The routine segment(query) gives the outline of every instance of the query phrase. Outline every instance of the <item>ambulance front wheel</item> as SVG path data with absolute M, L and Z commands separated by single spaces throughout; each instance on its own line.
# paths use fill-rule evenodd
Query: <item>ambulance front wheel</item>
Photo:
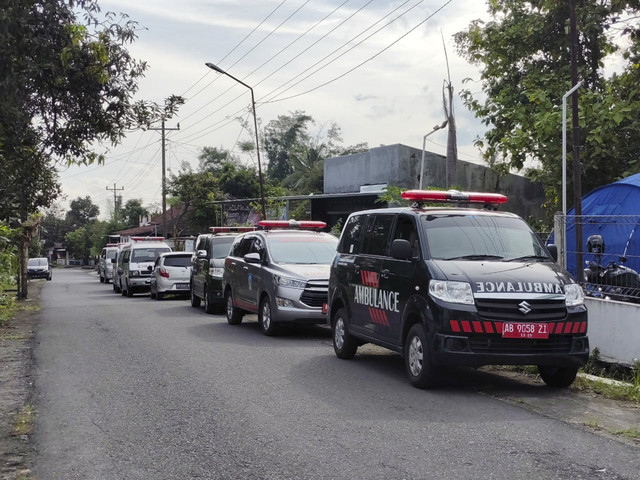
M 436 369 L 431 363 L 427 337 L 424 327 L 420 324 L 415 324 L 410 329 L 405 342 L 404 351 L 405 368 L 410 381 L 414 387 L 423 389 L 435 386 L 436 382 Z
M 543 381 L 549 386 L 559 388 L 567 388 L 572 384 L 576 377 L 578 371 L 578 367 L 558 367 L 538 366 L 539 373 Z
M 332 325 L 332 333 L 334 350 L 337 356 L 342 359 L 352 359 L 356 353 L 358 345 L 356 339 L 349 334 L 346 319 L 346 311 L 342 308 L 336 312 Z

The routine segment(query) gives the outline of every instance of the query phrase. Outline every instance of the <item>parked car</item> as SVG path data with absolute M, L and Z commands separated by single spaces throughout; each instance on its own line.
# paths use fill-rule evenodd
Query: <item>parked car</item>
M 310 221 L 262 221 L 258 224 L 265 229 L 239 235 L 236 239 L 226 260 L 224 272 L 225 301 L 228 324 L 240 324 L 245 312 L 257 313 L 261 330 L 267 336 L 274 335 L 280 323 L 326 324 L 329 269 L 334 256 L 338 240 L 332 235 L 312 230 L 326 228 L 326 223 Z
M 111 261 L 116 258 L 118 250 L 118 244 L 107 244 L 102 250 L 99 260 L 98 265 L 98 269 L 99 279 L 101 283 L 108 283 L 113 277 L 114 263 Z
M 43 257 L 33 258 L 28 259 L 27 266 L 27 276 L 29 279 L 38 278 L 45 278 L 49 281 L 52 280 L 52 268 L 47 258 Z
M 165 243 L 163 237 L 131 237 L 131 241 L 123 246 L 118 254 L 116 268 L 116 274 L 118 277 L 118 286 L 123 296 L 131 297 L 135 293 L 150 291 L 151 273 L 156 260 L 162 253 L 170 252 L 171 248 Z
M 197 309 L 203 300 L 206 313 L 210 314 L 224 309 L 224 301 L 222 285 L 224 267 L 224 263 L 233 242 L 239 233 L 254 231 L 255 227 L 212 227 L 208 230 L 213 233 L 199 235 L 196 241 L 196 250 L 192 258 L 192 264 L 190 296 L 192 306 Z
M 188 295 L 190 291 L 191 261 L 192 252 L 170 252 L 163 253 L 156 259 L 150 281 L 150 294 L 152 299 L 162 300 L 166 294 L 173 294 Z

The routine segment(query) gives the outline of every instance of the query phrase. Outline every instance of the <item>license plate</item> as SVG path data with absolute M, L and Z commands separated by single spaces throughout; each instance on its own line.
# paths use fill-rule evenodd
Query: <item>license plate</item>
M 187 289 L 189 288 L 189 284 L 185 283 L 179 283 L 175 285 L 176 290 L 177 289 Z
M 544 323 L 503 323 L 502 330 L 502 334 L 503 338 L 520 338 L 543 339 L 547 339 L 549 335 L 548 324 Z

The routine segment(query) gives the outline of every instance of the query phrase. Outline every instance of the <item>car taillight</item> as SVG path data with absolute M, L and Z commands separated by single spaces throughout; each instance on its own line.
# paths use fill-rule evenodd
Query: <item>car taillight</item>
M 169 273 L 164 267 L 160 267 L 162 268 L 159 268 L 159 275 L 166 278 L 169 278 Z

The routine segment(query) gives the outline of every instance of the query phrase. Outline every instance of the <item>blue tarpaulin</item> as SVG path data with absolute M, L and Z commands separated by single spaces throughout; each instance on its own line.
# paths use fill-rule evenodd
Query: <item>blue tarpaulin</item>
M 626 266 L 640 272 L 640 172 L 617 182 L 596 188 L 582 198 L 583 249 L 585 261 L 595 260 L 594 256 L 588 253 L 587 246 L 587 238 L 593 234 L 598 234 L 603 237 L 605 244 L 605 253 L 602 259 L 602 264 L 607 265 L 610 261 L 619 262 L 619 257 L 624 254 L 627 258 Z M 575 209 L 567 211 L 567 231 L 566 235 L 567 255 L 567 268 L 572 275 L 576 276 L 576 258 L 575 221 Z

